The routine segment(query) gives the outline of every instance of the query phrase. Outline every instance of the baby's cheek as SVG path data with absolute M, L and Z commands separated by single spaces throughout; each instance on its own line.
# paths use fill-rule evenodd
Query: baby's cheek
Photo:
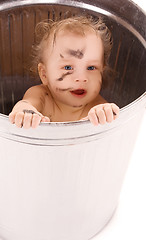
M 93 93 L 98 94 L 100 92 L 102 83 L 100 79 L 96 80 L 98 79 L 94 80 L 92 87 L 93 91 Z
M 99 93 L 99 89 L 95 90 L 93 93 L 94 95 L 98 95 Z
M 97 97 L 99 94 L 101 89 L 101 85 L 99 84 L 94 84 L 91 88 L 90 95 L 91 93 L 91 98 L 93 99 Z
M 98 96 L 100 91 L 99 90 L 95 90 L 93 93 L 93 97 L 97 97 Z

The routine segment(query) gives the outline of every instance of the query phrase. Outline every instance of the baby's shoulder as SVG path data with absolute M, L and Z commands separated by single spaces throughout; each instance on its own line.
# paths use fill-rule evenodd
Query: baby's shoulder
M 38 93 L 38 91 L 42 92 L 46 92 L 46 88 L 47 89 L 45 85 L 43 84 L 39 84 L 41 85 L 35 85 L 29 88 L 30 91 L 37 91 Z
M 35 91 L 35 94 L 40 100 L 44 105 L 44 106 L 49 104 L 50 107 L 53 102 L 52 94 L 51 93 L 47 85 L 41 84 L 39 85 L 34 86 L 32 91 Z
M 40 95 L 44 95 L 44 97 L 47 93 L 47 86 L 46 86 L 42 84 L 38 85 L 36 85 L 29 88 L 26 92 L 26 94 L 30 94 L 40 96 Z

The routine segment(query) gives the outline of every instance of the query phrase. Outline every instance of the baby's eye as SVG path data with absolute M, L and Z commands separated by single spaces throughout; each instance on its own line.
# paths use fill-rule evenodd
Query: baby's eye
M 67 70 L 72 70 L 73 69 L 72 66 L 68 65 L 64 66 L 64 69 Z
M 95 70 L 97 68 L 94 66 L 90 66 L 86 69 L 89 70 Z

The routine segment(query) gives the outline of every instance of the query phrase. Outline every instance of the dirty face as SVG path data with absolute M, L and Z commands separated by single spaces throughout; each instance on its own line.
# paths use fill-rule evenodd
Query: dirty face
M 44 51 L 44 63 L 40 67 L 40 71 L 39 69 L 41 79 L 44 84 L 48 85 L 54 99 L 61 103 L 68 105 L 72 107 L 78 107 L 83 106 L 95 99 L 98 95 L 100 91 L 102 82 L 103 60 L 104 52 L 101 38 L 93 32 L 88 32 L 83 36 L 76 35 L 72 33 L 62 33 L 58 33 L 58 34 L 54 45 Z M 44 74 L 41 74 L 42 69 Z

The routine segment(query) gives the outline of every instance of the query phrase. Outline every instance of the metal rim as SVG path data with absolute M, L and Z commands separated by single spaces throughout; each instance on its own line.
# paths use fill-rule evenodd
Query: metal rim
M 120 116 L 117 120 L 112 123 L 103 125 L 99 125 L 96 129 L 89 121 L 65 122 L 61 122 L 41 123 L 37 130 L 31 129 L 27 130 L 23 129 L 19 129 L 15 126 L 9 123 L 8 116 L 1 114 L 0 115 L 1 126 L 0 126 L 0 136 L 5 139 L 20 143 L 32 145 L 47 146 L 58 146 L 73 145 L 80 144 L 97 140 L 105 137 L 117 130 L 123 128 L 127 121 L 132 118 L 144 112 L 144 108 L 146 107 L 146 91 L 144 94 L 133 102 L 128 105 L 120 110 Z M 57 134 L 53 135 L 55 130 Z M 3 125 L 4 123 L 5 127 L 1 127 Z M 45 133 L 48 132 L 48 134 Z

